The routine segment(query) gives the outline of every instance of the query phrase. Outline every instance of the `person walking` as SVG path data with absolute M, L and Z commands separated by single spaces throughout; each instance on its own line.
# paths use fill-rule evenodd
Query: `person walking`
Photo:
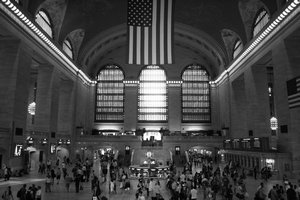
M 70 174 L 66 174 L 65 181 L 65 186 L 68 193 L 70 190 L 70 186 L 72 181 L 74 181 L 71 179 L 73 178 L 68 175 Z
M 254 166 L 253 172 L 254 174 L 254 179 L 257 180 L 257 169 L 258 171 L 257 166 Z
M 61 169 L 58 167 L 56 171 L 56 177 L 57 183 L 58 185 L 61 178 Z
M 196 200 L 197 198 L 197 192 L 196 187 L 193 187 L 190 192 L 190 199 L 192 200 Z
M 5 200 L 14 200 L 14 198 L 12 194 L 11 187 L 12 186 L 8 186 L 7 191 L 6 189 L 2 195 L 2 199 Z
M 278 194 L 277 194 L 276 190 L 276 186 L 274 185 L 271 190 L 270 190 L 268 194 L 268 198 L 271 200 L 279 200 Z
M 35 199 L 37 200 L 41 200 L 42 198 L 42 191 L 41 186 L 38 186 L 36 193 L 36 198 Z
M 266 196 L 266 194 L 264 192 L 264 183 L 262 182 L 261 181 L 260 185 L 257 190 L 255 194 L 254 200 L 265 200 Z
M 75 187 L 76 193 L 79 193 L 81 179 L 81 175 L 79 174 L 78 173 L 75 177 Z
M 17 192 L 17 196 L 19 199 L 20 200 L 26 200 L 26 193 L 27 189 L 26 188 L 26 184 L 24 184 L 21 189 Z
M 45 192 L 51 192 L 51 177 L 49 173 L 46 177 L 45 186 Z
M 286 193 L 287 195 L 287 200 L 297 200 L 297 195 L 295 190 L 294 189 L 292 184 L 290 182 L 289 184 L 289 188 L 288 188 Z

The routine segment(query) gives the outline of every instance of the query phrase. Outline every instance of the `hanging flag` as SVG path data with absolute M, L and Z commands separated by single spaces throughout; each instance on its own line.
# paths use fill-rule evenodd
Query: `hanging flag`
M 291 108 L 300 107 L 300 77 L 297 77 L 292 79 L 288 81 L 287 82 L 287 86 L 288 98 L 289 108 Z
M 168 64 L 173 64 L 173 57 L 172 53 L 173 49 L 173 0 L 128 0 L 128 16 L 127 20 L 128 28 L 128 63 L 131 64 L 145 65 Z

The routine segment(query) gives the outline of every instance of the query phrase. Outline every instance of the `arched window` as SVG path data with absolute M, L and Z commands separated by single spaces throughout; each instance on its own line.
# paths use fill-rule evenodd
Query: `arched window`
M 124 77 L 122 70 L 118 66 L 114 65 L 107 65 L 99 72 L 97 78 L 96 95 L 96 99 L 95 122 L 124 122 L 124 85 L 123 83 Z
M 233 58 L 236 58 L 242 50 L 243 49 L 243 45 L 240 39 L 238 39 L 235 44 L 234 46 L 233 53 Z
M 262 9 L 258 14 L 255 20 L 255 22 L 253 28 L 253 37 L 257 35 L 257 33 L 259 33 L 269 21 L 270 17 L 266 10 Z
M 35 20 L 42 29 L 52 38 L 53 38 L 52 25 L 50 19 L 46 13 L 44 11 L 40 10 L 37 14 Z
M 143 122 L 151 122 L 156 121 L 167 122 L 167 88 L 165 71 L 158 66 L 148 66 L 143 69 L 140 75 L 139 80 L 140 81 L 139 86 L 138 112 L 138 121 Z
M 210 105 L 210 93 L 209 80 L 209 76 L 205 68 L 199 65 L 189 65 L 184 71 L 182 77 L 183 82 L 182 85 L 182 122 L 210 122 L 211 118 Z
M 70 41 L 68 40 L 70 39 L 65 39 L 63 43 L 63 49 L 68 56 L 72 59 L 73 59 L 73 49 Z

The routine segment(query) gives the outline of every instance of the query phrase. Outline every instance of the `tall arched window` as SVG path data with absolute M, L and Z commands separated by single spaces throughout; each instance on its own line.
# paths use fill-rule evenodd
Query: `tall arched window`
M 53 38 L 52 25 L 50 19 L 46 13 L 44 11 L 40 10 L 36 15 L 36 16 L 35 20 L 42 29 L 52 38 Z
M 158 66 L 148 66 L 143 69 L 140 75 L 139 80 L 140 81 L 139 86 L 138 112 L 138 122 L 151 122 L 155 121 L 166 122 L 168 118 L 167 113 L 167 88 L 165 71 Z
M 73 48 L 70 41 L 68 40 L 70 39 L 65 39 L 63 43 L 63 49 L 68 56 L 72 59 L 73 59 Z
M 182 87 L 182 122 L 210 122 L 211 119 L 210 100 L 209 76 L 205 68 L 199 65 L 189 65 L 184 71 L 182 77 L 183 82 Z
M 124 85 L 123 83 L 124 77 L 122 70 L 118 66 L 114 65 L 107 65 L 99 72 L 97 78 L 96 99 L 95 122 L 124 122 Z
M 257 33 L 259 33 L 269 21 L 270 17 L 268 13 L 265 9 L 261 9 L 258 13 L 257 18 L 256 16 L 255 22 L 253 28 L 253 37 L 257 35 Z

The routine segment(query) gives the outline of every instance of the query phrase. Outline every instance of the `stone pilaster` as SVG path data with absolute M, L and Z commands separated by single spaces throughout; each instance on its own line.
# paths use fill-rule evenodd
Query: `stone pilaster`
M 39 66 L 37 82 L 37 90 L 36 105 L 35 126 L 35 130 L 48 133 L 56 132 L 57 128 L 58 110 L 59 97 L 60 77 L 58 71 L 53 66 L 49 65 L 42 65 Z
M 138 85 L 137 81 L 133 81 L 132 83 L 125 83 L 125 93 L 124 112 L 124 131 L 128 131 L 135 130 L 137 126 L 137 114 L 138 102 L 137 98 L 138 94 Z
M 12 151 L 14 147 L 14 142 L 19 142 L 22 143 L 23 141 L 22 137 L 18 139 L 20 141 L 15 140 L 15 132 L 16 128 L 23 131 L 23 135 L 26 127 L 27 107 L 28 91 L 29 83 L 29 77 L 31 61 L 31 56 L 28 52 L 23 49 L 20 41 L 12 38 L 1 38 L 0 41 L 0 111 L 0 129 L 6 131 L 1 131 L 0 136 L 0 144 L 1 148 L 3 148 L 5 155 L 3 155 L 3 162 L 7 164 L 9 159 L 13 155 Z M 11 162 L 11 166 L 14 167 L 14 166 Z
M 69 136 L 72 134 L 73 130 L 73 126 L 74 120 L 73 121 L 74 107 L 74 99 L 75 87 L 73 82 L 69 80 L 61 80 L 60 82 L 59 99 L 58 120 L 57 129 L 57 133 L 60 135 L 65 135 Z
M 247 127 L 248 131 L 253 130 L 253 136 L 258 137 L 267 136 L 267 137 L 271 135 L 270 122 L 270 114 L 268 94 L 267 75 L 266 66 L 258 65 L 254 65 L 246 71 L 244 75 L 245 79 L 245 93 L 247 101 L 247 107 L 245 107 L 247 118 Z
M 172 132 L 177 131 L 181 131 L 181 116 L 182 118 L 181 111 L 181 83 L 169 83 L 168 86 L 168 122 L 169 130 Z
M 247 119 L 246 112 L 247 114 L 245 107 L 246 109 L 247 102 L 245 92 L 245 85 L 244 74 L 243 74 L 231 82 L 231 136 L 235 138 L 239 138 L 247 136 L 248 133 L 246 121 Z

